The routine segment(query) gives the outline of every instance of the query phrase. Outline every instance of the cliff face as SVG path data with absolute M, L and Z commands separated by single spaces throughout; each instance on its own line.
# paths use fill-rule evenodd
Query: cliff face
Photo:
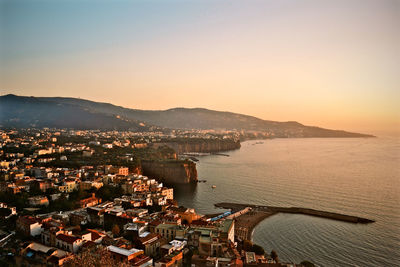
M 196 163 L 189 161 L 156 161 L 142 160 L 142 167 L 143 175 L 153 178 L 157 179 L 168 184 L 180 184 L 189 183 L 197 181 L 197 174 Z
M 169 142 L 164 144 L 172 148 L 179 154 L 192 152 L 205 153 L 213 153 L 227 151 L 241 148 L 240 141 L 226 140 L 195 140 L 197 141 L 177 142 Z

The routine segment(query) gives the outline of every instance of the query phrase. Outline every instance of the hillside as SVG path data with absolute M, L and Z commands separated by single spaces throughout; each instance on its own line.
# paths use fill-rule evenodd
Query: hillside
M 139 122 L 143 122 L 147 125 L 154 125 L 167 128 L 178 129 L 220 129 L 254 131 L 268 131 L 274 133 L 278 137 L 371 137 L 367 135 L 336 130 L 332 130 L 309 126 L 305 126 L 297 122 L 280 122 L 265 120 L 250 116 L 235 113 L 215 111 L 201 108 L 177 108 L 165 110 L 142 110 L 125 108 L 109 104 L 74 98 L 50 97 L 29 97 L 10 95 L 0 96 L 0 124 L 4 127 L 29 127 L 33 125 L 37 127 L 48 127 L 90 129 L 122 129 L 143 130 L 147 127 L 140 126 Z
M 21 97 L 13 95 L 0 96 L 0 123 L 1 127 L 8 127 L 27 128 L 32 127 L 41 128 L 45 127 L 56 128 L 93 129 L 113 129 L 143 131 L 148 128 L 141 126 L 136 121 L 119 118 L 111 114 L 97 112 L 86 108 L 82 106 L 59 102 L 48 100 L 42 98 L 28 97 Z

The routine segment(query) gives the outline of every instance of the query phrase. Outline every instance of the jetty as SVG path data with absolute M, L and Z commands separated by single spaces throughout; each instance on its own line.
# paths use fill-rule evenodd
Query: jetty
M 272 213 L 283 213 L 300 214 L 319 217 L 341 221 L 353 223 L 357 223 L 366 224 L 376 222 L 373 220 L 364 218 L 356 216 L 348 215 L 337 213 L 306 208 L 298 207 L 286 207 L 268 206 L 248 204 L 228 203 L 218 203 L 214 205 L 219 208 L 232 209 L 230 210 L 236 211 L 241 210 L 247 207 L 250 207 L 254 210 Z
M 278 213 L 282 213 L 299 214 L 325 218 L 344 222 L 366 224 L 376 222 L 373 220 L 360 217 L 325 211 L 299 207 L 287 207 L 267 206 L 250 204 L 228 203 L 215 203 L 215 207 L 227 209 L 230 209 L 232 213 L 232 217 L 236 219 L 235 236 L 241 240 L 251 240 L 253 231 L 256 225 L 266 218 Z

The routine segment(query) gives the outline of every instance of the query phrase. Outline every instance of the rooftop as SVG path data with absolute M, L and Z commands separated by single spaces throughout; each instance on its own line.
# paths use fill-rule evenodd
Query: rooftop
M 122 248 L 117 247 L 112 245 L 111 245 L 107 247 L 108 250 L 115 253 L 125 256 L 127 256 L 127 257 L 138 252 L 143 251 L 138 249 L 133 248 L 129 250 Z

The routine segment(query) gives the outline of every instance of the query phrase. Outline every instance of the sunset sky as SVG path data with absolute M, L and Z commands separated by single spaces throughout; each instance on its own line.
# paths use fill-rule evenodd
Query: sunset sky
M 265 119 L 282 121 L 295 120 L 307 125 L 372 133 L 400 131 L 400 1 L 368 0 L 303 1 L 299 0 L 253 1 L 193 1 L 32 1 L 0 0 L 0 94 L 77 97 L 140 109 L 166 109 L 176 107 L 199 107 L 243 113 Z

